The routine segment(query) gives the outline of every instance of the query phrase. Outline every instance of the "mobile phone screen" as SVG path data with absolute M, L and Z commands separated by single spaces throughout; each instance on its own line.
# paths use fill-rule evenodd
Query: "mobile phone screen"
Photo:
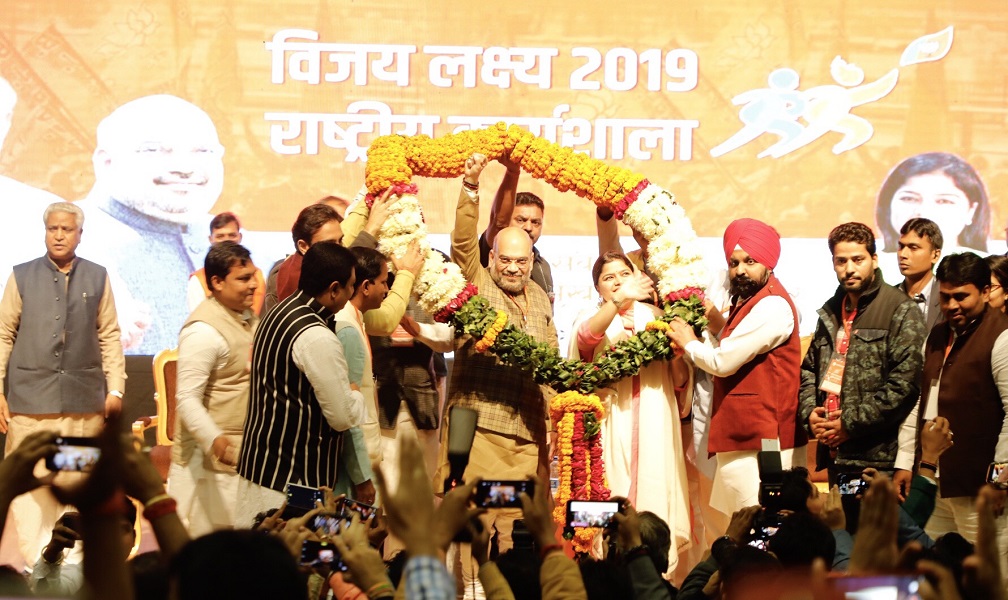
M 1005 476 L 1005 472 L 1008 467 L 1008 463 L 991 463 L 988 468 L 987 479 L 989 483 L 1001 485 L 1008 483 Z
M 834 589 L 843 592 L 843 598 L 862 600 L 889 599 L 900 600 L 917 598 L 920 584 L 920 576 L 915 574 L 895 574 L 891 575 L 855 576 L 842 576 L 831 579 Z
M 97 439 L 92 437 L 57 437 L 55 442 L 58 447 L 57 453 L 46 459 L 46 466 L 51 471 L 66 471 L 89 472 L 93 469 L 100 457 L 100 450 L 97 446 Z
M 301 516 L 316 508 L 316 501 L 324 502 L 324 492 L 318 489 L 294 484 L 288 484 L 287 489 L 287 505 L 283 515 L 284 519 Z
M 338 534 L 341 528 L 341 524 L 345 521 L 341 515 L 330 513 L 320 514 L 315 516 L 310 525 L 309 529 L 314 532 L 321 530 L 322 535 L 331 536 Z
M 350 520 L 354 512 L 358 513 L 362 522 L 367 521 L 374 517 L 377 507 L 349 498 L 343 498 L 340 503 L 339 510 L 340 516 L 346 520 Z
M 575 528 L 581 528 L 592 527 L 607 528 L 611 526 L 613 517 L 621 509 L 618 501 L 586 501 L 570 500 L 567 507 L 567 526 Z
M 854 495 L 861 494 L 867 491 L 868 486 L 868 482 L 862 479 L 860 474 L 854 474 L 838 473 L 836 479 L 840 495 Z
M 757 515 L 750 530 L 749 537 L 749 545 L 763 550 L 767 549 L 769 540 L 777 533 L 781 524 L 781 519 L 777 514 L 764 512 Z
M 347 571 L 347 569 L 334 545 L 326 541 L 303 540 L 301 549 L 300 564 L 304 566 L 313 567 L 328 566 L 333 570 Z
M 483 508 L 496 508 L 521 507 L 519 495 L 524 492 L 530 496 L 534 494 L 534 483 L 530 480 L 481 480 L 475 492 L 474 500 L 477 506 Z

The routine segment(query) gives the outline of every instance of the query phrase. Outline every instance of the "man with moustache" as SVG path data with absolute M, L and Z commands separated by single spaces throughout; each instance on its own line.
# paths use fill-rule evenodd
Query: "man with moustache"
M 802 363 L 799 399 L 800 418 L 818 442 L 817 471 L 828 467 L 831 484 L 838 472 L 851 473 L 870 467 L 892 471 L 897 452 L 899 428 L 919 397 L 922 362 L 921 350 L 926 336 L 924 316 L 909 296 L 884 282 L 878 265 L 874 235 L 869 227 L 860 223 L 846 223 L 833 228 L 828 238 L 834 269 L 840 284 L 836 292 L 819 311 L 819 321 L 810 347 Z
M 475 435 L 464 480 L 468 481 L 477 476 L 506 480 L 525 479 L 537 473 L 545 474 L 549 458 L 547 439 L 547 407 L 542 388 L 524 370 L 502 364 L 494 354 L 475 351 L 476 339 L 466 335 L 457 339 L 445 414 L 454 406 L 470 408 L 478 412 Z M 539 341 L 557 347 L 557 339 L 550 300 L 542 287 L 529 283 L 533 260 L 532 242 L 528 234 L 518 227 L 505 227 L 495 237 L 486 268 L 480 264 L 477 224 L 479 209 L 479 177 L 487 163 L 487 157 L 475 153 L 467 161 L 452 234 L 452 259 L 494 309 L 506 312 L 509 322 Z M 496 529 L 501 553 L 512 546 L 511 534 L 514 520 L 522 515 L 519 509 L 500 509 L 482 516 L 484 524 L 491 532 Z M 436 482 L 443 482 L 450 472 L 447 457 L 447 425 L 442 430 L 442 442 Z M 475 581 L 467 547 L 462 547 L 460 555 L 466 587 L 471 589 Z
M 780 237 L 772 227 L 758 220 L 745 218 L 733 221 L 724 232 L 723 247 L 729 271 L 732 304 L 726 321 L 717 310 L 708 311 L 711 318 L 710 330 L 720 338 L 716 345 L 706 345 L 697 338 L 692 328 L 680 319 L 674 319 L 667 334 L 686 354 L 695 365 L 713 376 L 713 397 L 709 431 L 708 451 L 716 455 L 717 462 L 711 495 L 711 506 L 726 515 L 758 503 L 760 479 L 756 457 L 763 439 L 779 440 L 784 468 L 804 465 L 804 447 L 807 440 L 797 421 L 797 396 L 799 384 L 800 345 L 797 312 L 789 295 L 773 273 L 780 255 Z
M 49 430 L 64 436 L 94 436 L 99 433 L 107 416 L 121 412 L 126 373 L 112 288 L 105 267 L 79 257 L 77 251 L 83 232 L 84 213 L 77 205 L 61 202 L 48 205 L 43 214 L 46 255 L 14 267 L 0 301 L 0 381 L 8 380 L 7 396 L 0 392 L 0 432 L 7 434 L 5 451 L 8 456 L 34 431 Z M 22 554 L 28 564 L 34 564 L 64 508 L 44 486 L 17 497 L 10 505 Z M 77 481 L 79 474 L 60 472 L 55 482 Z
M 178 514 L 192 536 L 199 536 L 218 529 L 229 529 L 235 526 L 235 510 L 238 498 L 238 477 L 236 468 L 249 392 L 249 359 L 253 336 L 258 319 L 254 311 L 254 302 L 259 286 L 258 270 L 246 248 L 232 241 L 214 243 L 208 253 L 202 271 L 212 295 L 200 303 L 189 316 L 179 335 L 175 427 L 171 466 L 168 476 L 168 490 L 178 502 Z

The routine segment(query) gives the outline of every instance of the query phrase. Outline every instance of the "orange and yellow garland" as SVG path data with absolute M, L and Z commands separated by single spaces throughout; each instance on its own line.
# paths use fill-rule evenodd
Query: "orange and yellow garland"
M 481 339 L 476 342 L 475 349 L 478 352 L 483 352 L 492 347 L 501 331 L 503 330 L 507 322 L 507 313 L 500 310 L 496 310 L 497 315 L 493 323 L 488 327 Z
M 598 395 L 585 395 L 573 390 L 556 395 L 550 402 L 550 413 L 558 434 L 559 472 L 559 484 L 555 499 L 554 520 L 559 523 L 564 522 L 568 500 L 607 500 L 611 492 L 607 487 L 602 452 L 602 441 L 599 425 L 604 417 L 604 409 Z M 593 539 L 598 532 L 597 528 L 580 528 L 566 534 L 572 534 L 572 545 L 576 552 L 585 554 L 590 551 Z
M 549 183 L 559 191 L 574 191 L 578 196 L 586 197 L 596 204 L 616 210 L 625 196 L 646 181 L 643 175 L 625 168 L 609 165 L 602 161 L 551 142 L 515 125 L 508 126 L 501 122 L 483 130 L 469 130 L 436 139 L 423 135 L 411 136 L 384 136 L 375 140 L 369 149 L 365 183 L 370 195 L 378 195 L 390 186 L 409 184 L 414 175 L 430 177 L 457 177 L 463 175 L 466 160 L 475 152 L 494 160 L 506 154 L 526 172 Z
M 681 317 L 696 328 L 705 325 L 702 283 L 707 279 L 695 233 L 672 195 L 634 171 L 612 165 L 541 138 L 516 125 L 497 124 L 486 129 L 464 131 L 434 139 L 424 135 L 409 136 L 394 135 L 378 137 L 369 148 L 365 180 L 369 203 L 388 188 L 416 203 L 417 187 L 411 183 L 414 176 L 446 178 L 463 176 L 467 159 L 477 152 L 492 160 L 507 157 L 524 171 L 562 191 L 570 191 L 608 209 L 650 241 L 649 265 L 659 276 L 659 289 L 667 305 L 662 320 Z M 457 267 L 453 273 L 440 268 L 421 273 L 419 294 L 439 322 L 453 322 L 457 332 L 480 337 L 475 346 L 478 352 L 492 351 L 505 363 L 527 369 L 537 381 L 565 391 L 550 401 L 550 412 L 559 434 L 560 470 L 554 517 L 557 522 L 564 521 L 568 500 L 606 500 L 611 495 L 606 483 L 600 428 L 605 413 L 598 396 L 581 394 L 634 373 L 650 361 L 670 358 L 673 351 L 666 336 L 655 333 L 668 326 L 659 322 L 649 324 L 648 330 L 610 348 L 595 364 L 562 360 L 554 349 L 544 347 L 513 326 L 508 326 L 506 312 L 493 310 L 469 282 L 464 285 Z M 587 554 L 597 529 L 576 529 L 572 537 L 575 550 Z M 422 219 L 416 218 L 415 237 L 426 235 Z M 409 242 L 409 235 L 399 233 L 398 248 Z M 442 283 L 456 279 L 451 286 Z

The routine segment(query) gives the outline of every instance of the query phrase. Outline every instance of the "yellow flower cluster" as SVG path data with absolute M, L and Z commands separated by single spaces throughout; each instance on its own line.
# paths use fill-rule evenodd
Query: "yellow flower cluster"
M 545 180 L 560 191 L 574 191 L 577 195 L 588 198 L 600 206 L 615 207 L 624 196 L 644 180 L 643 175 L 624 168 L 609 165 L 599 160 L 536 136 L 516 125 L 507 126 L 501 122 L 483 130 L 468 130 L 434 139 L 424 135 L 411 136 L 381 136 L 369 146 L 365 182 L 369 192 L 375 196 L 394 184 L 408 184 L 413 175 L 429 177 L 457 177 L 463 174 L 466 160 L 474 153 L 480 153 L 492 160 L 507 155 L 534 177 Z
M 567 502 L 570 498 L 572 478 L 573 435 L 575 416 L 573 412 L 568 412 L 559 419 L 554 420 L 558 434 L 559 468 L 559 482 L 554 511 L 554 521 L 561 524 L 565 519 Z
M 498 309 L 497 315 L 493 323 L 489 326 L 480 340 L 476 342 L 475 347 L 476 351 L 483 352 L 492 347 L 501 331 L 503 330 L 507 322 L 507 313 Z
M 601 533 L 601 528 L 581 528 L 575 529 L 573 539 L 571 540 L 572 546 L 576 552 L 587 554 L 591 551 L 595 537 Z
M 656 321 L 651 321 L 646 324 L 646 330 L 651 331 L 659 331 L 664 333 L 670 329 L 669 324 L 663 321 L 654 320 Z
M 368 152 L 368 163 L 366 169 L 366 183 L 369 190 L 375 190 L 377 194 L 396 184 L 405 184 L 410 182 L 413 173 L 409 166 L 406 153 L 410 138 L 399 136 L 383 136 L 376 139 L 370 146 Z
M 573 438 L 576 413 L 593 412 L 599 421 L 604 417 L 604 410 L 601 400 L 597 395 L 585 395 L 575 391 L 567 391 L 553 397 L 550 403 L 550 414 L 558 433 L 559 467 L 559 482 L 553 515 L 555 523 L 563 523 L 566 517 L 566 504 L 571 499 L 574 450 Z M 575 529 L 572 545 L 577 552 L 586 553 L 590 551 L 593 538 L 600 531 L 596 528 Z M 579 483 L 579 487 L 590 489 L 592 466 L 590 448 L 585 448 L 583 459 L 587 478 L 583 484 Z
M 550 409 L 551 419 L 558 422 L 568 413 L 581 412 L 594 412 L 597 420 L 600 421 L 604 418 L 605 414 L 604 408 L 599 397 L 595 394 L 587 395 L 572 390 L 557 394 L 550 402 Z

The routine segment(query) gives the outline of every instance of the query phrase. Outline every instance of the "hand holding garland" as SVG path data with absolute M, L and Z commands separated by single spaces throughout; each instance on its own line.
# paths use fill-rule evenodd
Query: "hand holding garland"
M 466 160 L 463 181 L 463 186 L 472 191 L 477 191 L 479 186 L 479 179 L 482 172 L 488 163 L 487 157 L 478 153 L 474 153 L 471 157 Z
M 388 218 L 391 213 L 391 208 L 400 197 L 391 197 L 394 188 L 390 187 L 384 191 L 382 195 L 371 204 L 366 224 L 364 230 L 377 240 L 381 226 Z

